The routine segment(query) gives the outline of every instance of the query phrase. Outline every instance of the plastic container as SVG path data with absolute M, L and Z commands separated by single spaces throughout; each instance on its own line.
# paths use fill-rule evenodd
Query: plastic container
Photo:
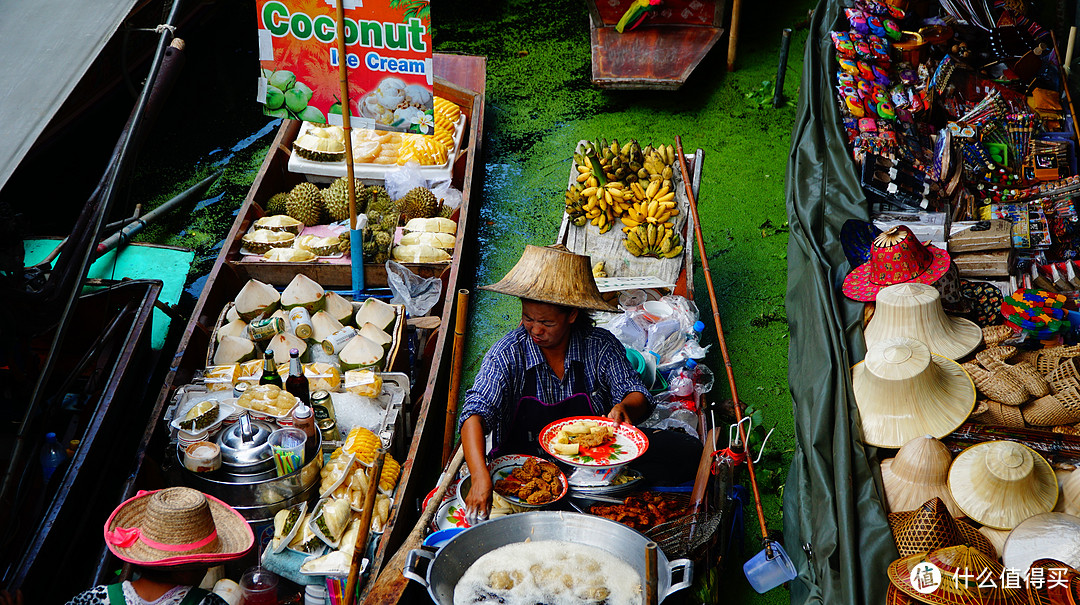
M 272 450 L 277 476 L 282 477 L 290 474 L 300 469 L 303 464 L 305 447 L 307 436 L 303 430 L 295 428 L 283 428 L 272 432 L 267 441 Z
M 46 440 L 42 447 L 39 457 L 45 482 L 49 481 L 55 472 L 67 459 L 65 452 L 65 448 L 60 444 L 55 433 L 51 432 L 46 434 Z
M 324 585 L 318 584 L 305 585 L 304 605 L 326 605 L 329 603 L 328 596 L 328 590 Z
M 248 570 L 241 578 L 240 585 L 242 596 L 241 605 L 278 605 L 277 595 L 278 577 L 264 568 L 257 567 Z
M 796 578 L 798 574 L 796 569 L 782 546 L 776 542 L 771 542 L 772 558 L 767 557 L 768 548 L 762 550 L 743 565 L 744 572 L 750 584 L 758 593 L 762 594 Z

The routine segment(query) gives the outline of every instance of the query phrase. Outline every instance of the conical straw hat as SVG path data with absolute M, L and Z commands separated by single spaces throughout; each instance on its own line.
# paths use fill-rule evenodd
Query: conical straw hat
M 1080 518 L 1065 513 L 1047 512 L 1030 517 L 1022 522 L 1013 529 L 1006 542 L 1002 557 L 1003 563 L 1007 568 L 1026 569 L 1036 560 L 1046 558 L 1054 559 L 1075 568 L 1080 566 Z
M 940 498 L 932 498 L 915 510 L 888 514 L 888 522 L 900 555 L 907 556 L 946 547 L 964 544 L 975 547 L 992 558 L 997 558 L 997 551 L 987 538 L 966 521 L 954 519 Z
M 933 498 L 940 498 L 953 516 L 962 516 L 962 512 L 953 500 L 947 484 L 948 470 L 952 460 L 952 455 L 943 443 L 930 435 L 925 435 L 910 440 L 901 447 L 894 458 L 881 461 L 881 474 L 889 509 L 892 513 L 914 510 Z
M 1080 516 L 1080 472 L 1074 471 L 1060 480 L 1060 500 L 1054 510 L 1077 516 Z
M 924 343 L 908 338 L 896 338 L 879 342 L 869 349 L 864 360 L 853 367 L 853 390 L 860 414 L 865 443 L 879 447 L 898 448 L 914 438 L 928 434 L 937 438 L 948 435 L 965 421 L 975 406 L 975 387 L 967 373 L 955 362 L 942 356 L 931 354 Z
M 875 314 L 864 331 L 867 348 L 883 340 L 895 337 L 909 337 L 920 341 L 927 345 L 932 352 L 954 359 L 962 358 L 972 352 L 982 342 L 983 330 L 972 321 L 947 315 L 942 306 L 939 292 L 932 285 L 911 282 L 888 286 L 877 293 Z
M 991 528 L 986 526 L 982 526 L 978 530 L 991 544 L 995 548 L 995 552 L 1003 552 L 1010 530 L 1002 530 Z
M 1053 509 L 1058 497 L 1058 489 L 1056 477 L 1050 465 L 1042 456 L 1021 444 L 1009 441 L 991 441 L 977 444 L 966 449 L 955 458 L 949 472 L 949 486 L 954 499 L 967 516 L 976 522 L 998 529 L 1011 529 L 1027 518 Z
M 1005 569 L 996 559 L 990 557 L 973 547 L 962 545 L 948 547 L 901 558 L 890 564 L 887 571 L 890 582 L 903 592 L 919 601 L 936 605 L 1028 605 L 1025 589 L 1008 587 L 1001 580 Z M 922 564 L 929 562 L 939 571 L 939 584 L 935 587 L 914 584 L 924 577 L 918 570 Z M 980 574 L 991 581 L 977 579 Z
M 590 257 L 572 253 L 561 245 L 542 247 L 527 244 L 521 257 L 514 267 L 497 283 L 479 288 L 526 299 L 578 308 L 610 312 L 621 312 L 620 308 L 605 301 L 598 290 L 592 273 Z
M 1060 561 L 1049 558 L 1035 560 L 1026 571 L 1024 576 L 1027 581 L 1027 589 L 1030 605 L 1077 605 L 1080 601 L 1080 572 Z

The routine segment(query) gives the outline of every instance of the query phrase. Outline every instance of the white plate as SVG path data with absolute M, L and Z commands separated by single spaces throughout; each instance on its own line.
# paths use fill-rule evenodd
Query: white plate
M 220 426 L 224 419 L 237 410 L 236 402 L 236 398 L 226 398 L 224 399 L 216 399 L 219 405 L 218 414 L 214 421 L 205 428 L 209 434 L 213 434 Z M 180 421 L 187 413 L 191 409 L 202 401 L 185 406 L 182 410 L 178 409 L 170 426 L 177 430 L 183 430 L 179 424 Z M 209 398 L 201 401 L 213 400 L 215 398 Z

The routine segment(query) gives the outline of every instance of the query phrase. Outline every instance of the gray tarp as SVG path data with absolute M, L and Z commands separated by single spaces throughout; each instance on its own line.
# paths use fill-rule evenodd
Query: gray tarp
M 0 154 L 0 188 L 2 188 L 18 165 L 135 4 L 135 0 L 1 0 L 0 5 L 0 141 L 4 141 L 4 149 Z
M 838 288 L 849 269 L 837 235 L 847 218 L 867 219 L 867 205 L 847 148 L 834 90 L 834 61 L 829 31 L 847 28 L 839 0 L 821 0 L 814 12 L 806 48 L 800 100 L 788 164 L 786 194 L 789 223 L 787 314 L 790 326 L 789 381 L 794 407 L 797 443 L 784 494 L 784 545 L 799 569 L 799 579 L 792 583 L 792 604 L 865 605 L 883 604 L 887 585 L 886 566 L 898 556 L 887 522 L 882 501 L 874 448 L 862 444 L 861 428 L 850 384 L 850 365 L 865 353 L 859 323 L 862 305 L 845 298 Z M 812 559 L 801 550 L 808 543 Z

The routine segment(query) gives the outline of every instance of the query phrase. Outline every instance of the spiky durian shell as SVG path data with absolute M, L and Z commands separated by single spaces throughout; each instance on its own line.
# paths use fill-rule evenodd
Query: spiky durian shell
M 320 190 L 314 183 L 305 182 L 297 185 L 292 189 L 286 202 L 286 214 L 302 222 L 306 225 L 315 225 L 321 223 L 322 207 L 322 198 Z
M 268 216 L 279 215 L 286 214 L 286 202 L 289 196 L 289 192 L 282 192 L 274 195 L 267 201 L 264 210 Z
M 322 191 L 322 199 L 324 208 L 331 221 L 340 221 L 350 218 L 348 195 L 347 177 L 339 177 L 328 188 Z M 360 179 L 354 179 L 354 187 L 357 213 L 364 213 L 366 202 L 365 187 Z
M 407 192 L 402 199 L 398 201 L 398 208 L 400 213 L 406 222 L 414 218 L 431 218 L 438 212 L 438 200 L 434 194 L 428 189 L 424 187 L 417 187 Z

